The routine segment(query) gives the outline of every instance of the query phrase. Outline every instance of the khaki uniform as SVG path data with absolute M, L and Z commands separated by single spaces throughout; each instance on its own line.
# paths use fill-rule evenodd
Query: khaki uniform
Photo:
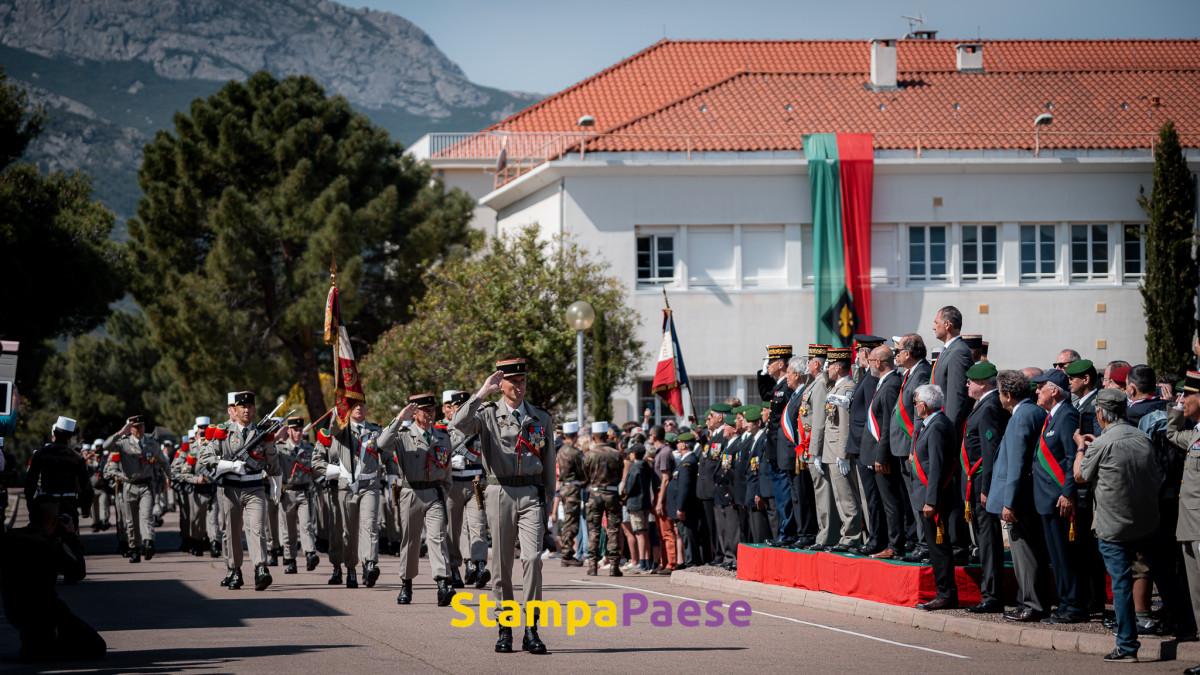
M 380 476 L 382 467 L 386 475 L 398 475 L 395 459 L 391 451 L 377 441 L 382 430 L 377 424 L 365 423 L 361 425 L 352 424 L 332 438 L 327 456 L 326 479 L 338 484 L 337 497 L 341 526 L 341 533 L 330 532 L 330 560 L 335 561 L 335 538 L 338 552 L 335 565 L 343 563 L 350 569 L 362 562 L 378 563 L 379 532 L 378 521 L 383 497 Z
M 393 420 L 380 436 L 380 445 L 394 452 L 403 479 L 398 508 L 402 533 L 399 573 L 402 580 L 414 580 L 418 573 L 420 537 L 423 524 L 430 564 L 435 579 L 450 579 L 446 536 L 446 511 L 445 496 L 450 486 L 450 437 L 446 432 L 434 426 L 424 431 L 415 423 L 402 429 L 399 420 Z
M 622 512 L 619 488 L 622 480 L 623 464 L 619 453 L 609 445 L 599 444 L 592 446 L 583 456 L 582 461 L 591 495 L 587 509 L 589 561 L 597 564 L 600 559 L 600 534 L 604 526 L 603 519 L 607 514 L 607 549 L 608 557 L 614 565 L 618 564 L 621 550 L 620 528 Z
M 239 570 L 243 559 L 241 536 L 244 527 L 251 562 L 255 568 L 266 562 L 267 546 L 263 525 L 267 498 L 263 483 L 264 477 L 281 475 L 273 442 L 262 442 L 247 461 L 244 476 L 226 472 L 218 478 L 218 499 L 226 524 L 222 549 L 229 570 Z M 245 428 L 231 422 L 218 426 L 217 437 L 205 443 L 198 456 L 197 463 L 215 475 L 220 460 L 235 461 L 243 446 L 256 434 L 253 425 Z
M 1172 407 L 1167 409 L 1168 421 L 1166 436 L 1169 443 L 1186 453 L 1183 476 L 1180 488 L 1178 515 L 1175 537 L 1182 547 L 1192 609 L 1200 624 L 1200 429 L 1187 429 L 1189 422 L 1182 412 Z M 1171 533 L 1164 533 L 1165 538 Z
M 837 459 L 847 460 L 846 448 L 849 437 L 849 408 L 835 405 L 827 401 L 825 409 L 824 445 L 822 460 L 833 494 L 835 504 L 840 521 L 840 533 L 839 544 L 849 546 L 861 543 L 862 521 L 862 511 L 860 506 L 856 460 L 851 460 L 851 469 L 847 475 L 843 475 L 837 466 Z M 848 400 L 853 396 L 854 381 L 847 376 L 835 384 L 828 394 L 843 396 Z
M 178 496 L 177 503 L 181 538 L 186 543 L 191 539 L 198 539 L 202 537 L 202 531 L 198 536 L 193 533 L 192 503 L 190 497 L 192 487 L 183 477 L 183 472 L 187 467 L 187 458 L 186 445 L 180 449 L 170 464 L 170 476 L 172 489 Z
M 91 477 L 91 482 L 93 489 L 93 498 L 91 504 L 91 519 L 93 529 L 100 527 L 102 523 L 107 523 L 110 519 L 110 511 L 109 496 L 106 490 L 107 486 L 107 480 L 103 475 L 102 465 L 105 464 L 101 448 L 94 448 L 92 459 L 86 463 Z
M 154 543 L 154 484 L 165 480 L 168 469 L 168 461 L 155 438 L 144 435 L 140 441 L 131 435 L 120 436 L 115 433 L 105 441 L 104 448 L 111 453 L 104 470 L 105 477 L 118 480 L 118 509 L 123 510 L 126 537 L 130 546 L 141 546 Z
M 581 498 L 583 487 L 588 482 L 583 453 L 571 443 L 565 442 L 558 450 L 556 459 L 558 471 L 558 492 L 564 515 L 559 527 L 559 535 L 563 560 L 573 560 L 577 549 L 576 543 L 583 506 Z
M 823 546 L 832 545 L 835 541 L 830 521 L 834 510 L 834 494 L 828 469 L 822 461 L 825 441 L 826 411 L 826 400 L 829 382 L 823 373 L 804 390 L 801 408 L 801 424 L 810 443 L 803 459 L 806 463 L 813 483 L 818 529 L 815 543 Z
M 458 569 L 464 559 L 479 564 L 486 564 L 488 547 L 486 514 L 479 506 L 475 498 L 474 480 L 483 480 L 483 466 L 480 459 L 478 438 L 465 436 L 455 429 L 449 429 L 452 463 L 456 462 L 455 457 L 461 457 L 462 469 L 451 468 L 452 480 L 448 496 L 448 507 L 449 561 L 451 568 Z
M 211 546 L 214 542 L 219 547 L 222 541 L 223 523 L 223 515 L 217 496 L 218 485 L 210 470 L 206 467 L 198 463 L 199 454 L 207 441 L 202 438 L 191 442 L 188 449 L 185 468 L 181 471 L 180 478 L 190 484 L 191 490 L 190 494 L 193 536 L 200 538 L 202 533 Z
M 553 488 L 555 477 L 555 450 L 553 444 L 553 420 L 548 413 L 526 402 L 519 407 L 522 412 L 512 411 L 504 401 L 490 403 L 473 396 L 456 411 L 450 426 L 466 436 L 479 434 L 482 462 L 487 475 L 486 508 L 493 544 L 493 597 L 495 601 L 514 600 L 511 575 L 516 543 L 520 541 L 523 578 L 523 603 L 542 599 L 541 556 L 547 507 L 547 490 Z
M 293 560 L 297 558 L 298 544 L 306 554 L 315 553 L 316 547 L 315 519 L 316 511 L 313 495 L 313 466 L 314 446 L 303 440 L 298 446 L 287 439 L 276 444 L 276 451 L 283 480 L 283 488 L 279 508 L 280 518 L 279 529 L 283 532 L 284 560 Z

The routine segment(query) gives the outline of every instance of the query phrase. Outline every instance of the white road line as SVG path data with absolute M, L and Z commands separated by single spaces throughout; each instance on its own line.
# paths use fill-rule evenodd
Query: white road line
M 866 634 L 825 625 L 759 611 L 752 609 L 753 614 L 788 621 L 795 623 L 872 640 L 900 647 L 913 649 L 961 659 L 971 659 L 968 656 L 900 642 Z M 581 580 L 570 580 L 575 583 L 614 587 L 649 594 L 696 602 L 703 605 L 706 601 L 698 599 L 664 593 L 631 586 Z

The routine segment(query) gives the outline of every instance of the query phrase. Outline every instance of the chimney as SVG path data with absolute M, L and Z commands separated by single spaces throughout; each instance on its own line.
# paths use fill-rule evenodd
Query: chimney
M 983 73 L 983 43 L 960 43 L 955 46 L 957 57 L 957 67 L 959 72 L 968 73 Z
M 897 89 L 897 39 L 872 39 L 870 43 L 870 87 L 875 90 L 888 89 Z

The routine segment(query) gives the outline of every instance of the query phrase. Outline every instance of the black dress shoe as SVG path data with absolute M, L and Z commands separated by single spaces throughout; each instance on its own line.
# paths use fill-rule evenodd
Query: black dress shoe
M 265 564 L 260 564 L 255 571 L 255 591 L 262 591 L 270 586 L 273 580 Z
M 1200 665 L 1194 666 L 1196 667 L 1186 669 L 1183 671 L 1184 675 L 1200 675 Z
M 545 644 L 541 641 L 537 631 L 537 626 L 539 614 L 536 610 L 533 614 L 533 622 L 525 628 L 522 644 L 522 649 L 533 654 L 545 654 L 547 650 Z
M 449 606 L 455 594 L 455 592 L 450 579 L 442 578 L 437 580 L 438 589 L 437 594 L 437 606 L 442 607 Z
M 957 601 L 943 598 L 935 598 L 934 600 L 924 603 L 919 603 L 914 607 L 927 611 L 931 611 L 949 609 L 955 609 L 959 606 Z
M 279 562 L 278 557 L 273 551 L 269 555 L 266 564 L 268 566 L 278 566 Z
M 216 558 L 220 557 L 221 553 L 221 546 L 219 541 L 211 541 L 210 544 L 210 550 L 209 548 L 211 558 Z
M 397 604 L 402 605 L 407 605 L 411 603 L 412 597 L 412 580 L 408 580 L 402 579 L 402 586 L 397 598 Z
M 375 584 L 380 575 L 380 571 L 376 563 L 372 562 L 364 563 L 363 575 L 365 584 L 367 588 L 372 588 Z
M 1070 624 L 1087 622 L 1088 618 L 1086 614 L 1075 612 L 1063 612 L 1059 613 L 1054 613 L 1041 621 L 1042 623 L 1053 624 Z
M 474 584 L 477 577 L 477 569 L 473 561 L 468 561 L 465 563 L 466 573 L 462 580 L 465 586 L 467 584 Z
M 850 547 L 851 552 L 863 556 L 871 556 L 884 550 L 877 545 L 863 545 Z
M 451 573 L 451 583 L 452 587 L 457 589 L 466 587 L 464 581 L 459 572 L 458 568 L 452 568 Z
M 328 585 L 340 585 L 343 583 L 343 579 L 342 570 L 340 565 L 335 565 L 335 568 L 331 576 L 328 581 Z
M 139 551 L 135 548 L 133 548 L 130 553 L 129 560 L 130 563 L 141 563 L 141 556 Z
M 285 559 L 284 561 L 285 565 L 284 574 L 298 574 L 297 561 L 294 559 Z
M 840 543 L 829 547 L 826 550 L 830 552 L 839 553 L 848 553 L 852 551 L 849 545 L 841 544 Z
M 966 612 L 974 614 L 986 614 L 1001 613 L 1005 611 L 1003 605 L 997 602 L 985 602 L 965 609 Z
M 357 574 L 355 570 L 349 567 L 346 572 L 346 579 L 345 586 L 349 589 L 354 589 L 358 588 Z
M 1031 609 L 1026 608 L 1004 613 L 1004 618 L 1009 621 L 1018 622 L 1039 622 L 1048 615 L 1044 612 L 1037 612 Z
M 803 548 L 805 550 L 818 552 L 826 550 L 825 546 L 817 543 L 813 543 Z
M 320 556 L 314 552 L 306 553 L 306 571 L 312 571 L 320 564 Z
M 485 563 L 482 562 L 477 565 L 478 575 L 476 579 L 475 586 L 478 589 L 485 589 L 490 581 L 492 575 L 490 571 L 486 568 Z
M 238 590 L 244 586 L 244 580 L 240 569 L 234 571 L 234 575 L 227 587 L 231 590 Z
M 495 651 L 498 653 L 512 653 L 512 629 L 509 627 L 502 627 L 499 628 L 499 638 L 495 645 Z
M 233 580 L 235 578 L 236 574 L 235 570 L 228 570 L 227 576 L 219 584 L 224 587 L 228 587 Z
M 154 556 L 156 552 L 155 546 L 153 542 L 148 542 L 144 544 L 143 553 L 145 560 L 150 561 Z

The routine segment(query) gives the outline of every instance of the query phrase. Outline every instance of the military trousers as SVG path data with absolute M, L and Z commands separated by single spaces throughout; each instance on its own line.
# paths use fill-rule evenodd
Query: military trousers
M 725 563 L 736 563 L 738 547 L 741 537 L 740 515 L 737 507 L 731 504 L 718 505 L 716 507 L 716 515 L 719 526 L 722 558 Z
M 821 464 L 819 459 L 808 463 L 809 472 L 812 480 L 817 524 L 816 544 L 827 546 L 837 543 L 837 523 L 831 523 L 831 518 L 835 517 L 837 513 L 834 503 L 834 494 L 831 482 L 829 466 Z M 833 465 L 836 472 L 836 465 Z
M 546 518 L 546 513 L 541 490 L 536 486 L 513 487 L 489 484 L 486 489 L 486 510 L 493 543 L 493 601 L 514 600 L 512 573 L 516 544 L 520 542 L 522 571 L 522 604 L 542 599 L 542 563 L 541 554 Z
M 1182 550 L 1191 606 L 1194 615 L 1198 623 L 1200 623 L 1200 541 L 1181 541 L 1180 545 Z
M 126 535 L 126 539 L 130 546 L 142 546 L 147 543 L 153 544 L 155 540 L 154 523 L 154 502 L 155 496 L 150 482 L 137 484 L 124 483 L 121 490 L 120 505 L 124 509 L 126 517 L 124 524 Z
M 862 511 L 859 496 L 858 474 L 854 466 L 856 460 L 850 459 L 850 471 L 843 476 L 836 462 L 826 464 L 824 468 L 829 476 L 840 524 L 838 543 L 847 546 L 861 544 L 862 522 Z
M 401 519 L 397 505 L 393 500 L 393 494 L 391 488 L 383 488 L 382 493 L 380 536 L 381 540 L 398 543 L 402 541 L 402 530 Z M 385 553 L 389 550 L 385 547 Z
M 342 519 L 342 544 L 341 555 L 342 561 L 348 568 L 352 568 L 362 562 L 378 563 L 379 530 L 378 525 L 382 494 L 379 488 L 362 488 L 356 493 L 346 490 L 339 490 L 339 495 Z
M 607 550 L 608 558 L 615 562 L 620 559 L 621 547 L 621 539 L 620 526 L 622 518 L 621 504 L 618 492 L 601 489 L 592 489 L 587 511 L 588 531 L 588 553 L 590 562 L 598 562 L 600 558 L 600 533 L 605 528 L 604 517 L 607 516 Z M 671 555 L 673 561 L 674 549 L 672 546 Z
M 215 490 L 210 492 L 199 486 L 188 496 L 193 504 L 191 514 L 193 519 L 192 524 L 193 537 L 198 539 L 205 535 L 212 542 L 220 541 L 221 535 L 221 511 L 218 504 L 214 503 L 216 495 Z
M 265 527 L 264 531 L 267 538 L 267 546 L 269 551 L 277 549 L 281 547 L 280 527 L 280 513 L 279 504 L 272 499 L 267 499 L 264 513 Z
M 402 534 L 399 565 L 399 573 L 402 580 L 412 580 L 418 576 L 420 536 L 424 526 L 428 556 L 434 579 L 451 578 L 446 533 L 447 527 L 446 508 L 444 488 L 433 488 L 415 489 L 405 486 L 400 491 L 399 506 Z
M 574 560 L 577 547 L 580 519 L 583 509 L 583 503 L 580 496 L 581 488 L 578 484 L 561 484 L 559 491 L 559 498 L 563 511 L 563 518 L 560 524 L 558 533 L 560 541 L 562 558 L 566 560 Z
M 180 493 L 176 502 L 179 526 L 181 537 L 185 539 L 198 538 L 193 531 L 192 504 L 189 493 Z
M 480 509 L 475 498 L 473 480 L 454 480 L 450 486 L 447 498 L 448 513 L 449 563 L 452 568 L 458 569 L 464 560 L 486 563 L 487 558 L 486 517 L 484 511 Z M 568 557 L 568 549 L 563 549 L 563 555 Z
M 341 565 L 343 561 L 344 539 L 344 528 L 342 506 L 342 501 L 346 492 L 338 487 L 335 481 L 325 492 L 328 505 L 327 531 L 328 543 L 328 551 L 330 562 L 335 568 Z
M 285 489 L 282 494 L 279 509 L 281 520 L 281 528 L 284 533 L 284 560 L 293 560 L 297 558 L 298 546 L 306 553 L 315 553 L 315 509 L 310 490 L 306 489 Z
M 92 522 L 94 526 L 110 520 L 110 511 L 109 496 L 105 490 L 101 488 L 95 488 L 91 506 Z
M 227 566 L 231 570 L 240 569 L 243 561 L 242 540 L 243 528 L 245 531 L 246 548 L 249 552 L 252 565 L 255 567 L 266 562 L 267 552 L 266 536 L 264 530 L 264 516 L 267 498 L 264 488 L 260 485 L 250 484 L 246 486 L 224 485 L 219 488 L 220 506 L 225 515 L 227 527 L 224 534 L 223 551 Z

